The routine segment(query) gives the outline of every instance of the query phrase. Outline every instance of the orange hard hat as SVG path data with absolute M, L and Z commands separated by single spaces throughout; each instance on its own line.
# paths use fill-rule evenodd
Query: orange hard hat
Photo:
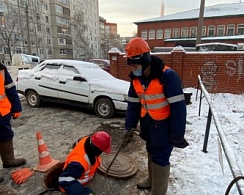
M 97 132 L 91 136 L 91 140 L 94 145 L 99 149 L 104 152 L 108 154 L 109 153 L 111 152 L 111 137 L 108 133 L 103 131 L 98 131 L 100 132 Z
M 132 38 L 127 44 L 125 50 L 126 50 L 126 54 L 125 57 L 131 58 L 129 57 L 137 56 L 150 51 L 150 47 L 148 45 L 146 41 L 139 37 L 134 37 L 136 38 Z

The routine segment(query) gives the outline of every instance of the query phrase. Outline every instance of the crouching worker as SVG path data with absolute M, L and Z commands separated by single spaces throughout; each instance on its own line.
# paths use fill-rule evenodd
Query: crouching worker
M 100 156 L 102 152 L 109 153 L 111 152 L 111 138 L 109 134 L 103 131 L 99 131 L 91 136 L 87 136 L 80 139 L 68 156 L 65 162 L 63 170 L 59 178 L 59 182 L 60 190 L 67 193 L 69 195 L 92 195 L 94 194 L 91 189 L 84 186 L 92 180 L 100 164 L 101 159 Z

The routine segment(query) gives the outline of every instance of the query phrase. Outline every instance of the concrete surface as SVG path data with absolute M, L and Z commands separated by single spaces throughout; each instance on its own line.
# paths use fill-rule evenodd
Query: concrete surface
M 23 157 L 27 159 L 27 165 L 13 169 L 0 169 L 0 175 L 4 176 L 6 185 L 7 184 L 14 189 L 21 195 L 37 195 L 44 191 L 43 181 L 44 173 L 36 172 L 24 183 L 20 185 L 15 184 L 10 177 L 11 171 L 25 167 L 31 168 L 39 164 L 38 147 L 36 137 L 36 132 L 41 132 L 46 145 L 53 159 L 63 161 L 66 157 L 73 143 L 79 138 L 83 136 L 88 135 L 96 131 L 101 130 L 107 131 L 112 137 L 113 151 L 117 151 L 121 141 L 121 137 L 124 125 L 124 114 L 118 115 L 111 119 L 102 119 L 97 117 L 93 112 L 57 104 L 46 104 L 38 108 L 33 108 L 28 106 L 24 98 L 22 98 L 21 103 L 22 103 L 23 111 L 20 119 L 12 120 L 12 124 L 15 134 L 14 140 L 15 156 L 18 157 Z M 97 195 L 127 195 L 132 194 L 139 195 L 148 194 L 148 191 L 138 191 L 136 188 L 136 182 L 141 178 L 145 177 L 146 165 L 145 161 L 146 157 L 145 147 L 144 144 L 138 136 L 134 136 L 134 139 L 122 152 L 129 155 L 135 159 L 139 166 L 139 170 L 136 175 L 129 179 L 123 180 L 107 177 L 106 179 L 102 174 L 97 173 L 93 181 L 89 185 Z M 62 194 L 59 192 L 48 192 L 44 194 Z M 0 162 L 0 167 L 2 167 L 2 162 Z

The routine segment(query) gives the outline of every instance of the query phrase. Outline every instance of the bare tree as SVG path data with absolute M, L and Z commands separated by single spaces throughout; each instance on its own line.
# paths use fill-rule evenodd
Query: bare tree
M 86 36 L 87 34 L 88 28 L 84 21 L 84 19 L 83 12 L 76 12 L 72 18 L 71 19 L 72 33 L 74 52 L 74 58 L 77 59 L 82 59 L 84 60 L 90 58 L 90 53 L 89 43 Z
M 12 48 L 14 48 L 16 43 L 18 40 L 16 38 L 14 33 L 18 23 L 19 23 L 19 20 L 18 11 L 15 6 L 14 8 L 13 6 L 8 10 L 11 10 L 11 12 L 4 12 L 3 15 L 0 25 L 0 35 L 4 42 L 6 46 L 6 50 L 5 53 L 8 53 L 10 57 L 10 61 L 12 61 Z

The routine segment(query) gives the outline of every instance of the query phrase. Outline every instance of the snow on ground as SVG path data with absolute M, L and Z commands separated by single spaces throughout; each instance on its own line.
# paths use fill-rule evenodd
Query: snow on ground
M 218 138 L 219 140 L 218 132 L 215 126 L 213 118 L 212 119 L 210 131 L 207 148 L 207 153 L 202 152 L 209 108 L 205 97 L 203 97 L 202 102 L 200 116 L 199 115 L 200 90 L 198 93 L 197 102 L 196 99 L 196 95 L 197 89 L 190 88 L 186 90 L 193 93 L 191 100 L 192 104 L 187 106 L 187 117 L 186 138 L 191 145 L 185 149 L 174 149 L 171 158 L 171 168 L 170 183 L 168 191 L 168 194 L 187 195 L 195 194 L 206 195 L 220 195 L 225 194 L 227 188 L 233 177 L 231 173 L 230 168 L 222 149 L 223 159 L 219 158 L 219 149 Z M 210 94 L 211 103 L 213 104 L 222 128 L 229 144 L 234 153 L 237 162 L 244 176 L 244 99 L 244 95 L 224 94 L 218 93 L 220 94 Z M 231 189 L 230 194 L 239 194 L 235 185 Z M 223 172 L 220 162 L 223 161 Z

